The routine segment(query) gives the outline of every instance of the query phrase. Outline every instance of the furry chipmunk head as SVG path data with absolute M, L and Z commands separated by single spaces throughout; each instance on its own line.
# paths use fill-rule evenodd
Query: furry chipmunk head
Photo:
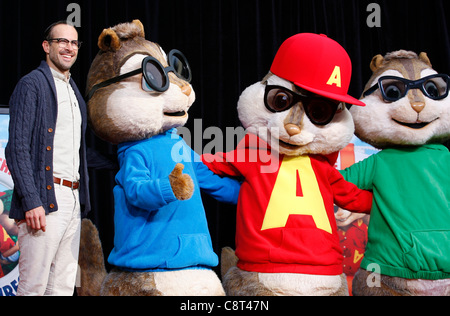
M 167 55 L 158 44 L 146 40 L 143 26 L 140 21 L 135 20 L 131 23 L 124 23 L 103 31 L 98 40 L 100 51 L 94 60 L 89 71 L 87 87 L 89 116 L 92 128 L 99 137 L 114 144 L 145 139 L 175 127 L 183 126 L 187 122 L 188 116 L 187 112 L 195 100 L 195 92 L 190 84 L 191 74 L 187 60 L 181 52 L 173 50 Z
M 257 135 L 282 154 L 290 156 L 296 156 L 310 154 L 318 154 L 327 155 L 343 149 L 350 141 L 354 132 L 354 126 L 352 118 L 344 102 L 363 106 L 363 103 L 353 98 L 347 94 L 350 82 L 352 68 L 350 59 L 343 47 L 336 42 L 323 35 L 307 33 L 301 33 L 291 37 L 284 42 L 278 51 L 268 75 L 261 81 L 250 86 L 241 94 L 238 104 L 239 119 L 247 131 Z
M 356 130 L 356 135 L 364 141 L 380 149 L 399 146 L 423 145 L 429 143 L 440 143 L 450 138 L 450 99 L 448 95 L 449 76 L 444 74 L 439 74 L 434 70 L 426 53 L 417 54 L 409 51 L 401 50 L 390 53 L 385 56 L 378 55 L 373 58 L 370 66 L 373 74 L 366 86 L 361 100 L 367 104 L 365 108 L 352 107 L 350 111 L 354 119 Z

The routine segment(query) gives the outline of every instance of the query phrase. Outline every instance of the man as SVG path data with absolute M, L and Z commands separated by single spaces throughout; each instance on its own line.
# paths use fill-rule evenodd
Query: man
M 76 60 L 80 46 L 76 29 L 64 21 L 52 24 L 46 31 L 42 46 L 47 58 L 37 69 L 21 79 L 13 93 L 10 102 L 10 119 L 9 142 L 6 149 L 6 157 L 14 182 L 14 190 L 10 213 L 10 217 L 16 220 L 19 230 L 18 238 L 21 252 L 19 263 L 20 279 L 17 295 L 73 295 L 77 271 L 81 220 L 81 213 L 86 214 L 90 209 L 85 140 L 85 134 L 87 123 L 86 105 L 75 83 L 70 77 L 70 69 Z

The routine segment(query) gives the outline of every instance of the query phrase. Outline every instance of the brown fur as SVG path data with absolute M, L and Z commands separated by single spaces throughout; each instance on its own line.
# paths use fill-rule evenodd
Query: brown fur
M 156 289 L 156 285 L 153 273 L 126 272 L 115 269 L 110 272 L 106 278 L 104 287 L 100 294 L 103 296 L 161 296 L 162 294 Z
M 292 295 L 292 292 L 286 292 L 285 283 L 283 287 L 275 288 L 267 288 L 260 279 L 261 273 L 244 271 L 235 266 L 228 270 L 223 280 L 223 285 L 227 295 L 230 296 L 279 296 Z M 340 275 L 340 282 L 341 286 L 334 292 L 330 292 L 330 289 L 326 287 L 322 288 L 318 287 L 318 291 L 324 291 L 330 296 L 348 296 L 348 291 L 345 274 Z M 318 295 L 315 293 L 307 292 L 307 294 L 298 293 L 295 295 Z
M 95 58 L 89 71 L 86 93 L 87 94 L 91 91 L 92 87 L 99 83 L 120 75 L 120 70 L 124 63 L 131 57 L 136 54 L 141 54 L 153 56 L 161 62 L 163 66 L 167 66 L 159 45 L 151 42 L 144 38 L 145 33 L 141 22 L 136 20 L 131 23 L 126 23 L 120 24 L 112 28 L 105 29 L 99 37 L 98 44 L 100 51 Z M 121 88 L 122 84 L 120 82 L 98 90 L 88 102 L 88 109 L 89 117 L 93 130 L 99 137 L 114 144 L 146 138 L 152 135 L 141 135 L 135 131 L 128 134 L 123 131 L 123 129 L 116 127 L 116 123 L 108 117 L 107 113 L 106 102 L 112 92 Z
M 235 254 L 234 250 L 229 247 L 225 247 L 222 250 L 221 262 L 222 260 L 221 268 L 222 280 L 225 291 L 228 296 L 277 296 L 292 295 L 292 292 L 287 293 L 285 288 L 267 288 L 260 279 L 260 273 L 244 271 L 237 267 L 238 258 Z M 336 296 L 348 296 L 348 291 L 345 274 L 340 275 L 341 282 L 341 286 L 333 293 L 330 292 L 328 288 L 318 288 L 318 290 L 323 290 L 327 292 L 327 295 Z
M 370 68 L 373 73 L 371 78 L 368 82 L 364 90 L 364 91 L 368 89 L 373 83 L 373 79 L 377 77 L 388 69 L 393 69 L 397 70 L 405 76 L 403 77 L 413 80 L 417 77 L 421 70 L 428 68 L 432 68 L 430 60 L 425 52 L 420 53 L 419 56 L 415 53 L 410 51 L 402 50 L 392 52 L 385 55 L 384 58 L 381 54 L 374 56 L 370 64 Z M 410 60 L 415 70 L 415 76 L 412 76 L 405 71 L 405 61 Z
M 227 272 L 233 267 L 237 265 L 239 259 L 238 258 L 235 254 L 234 250 L 230 247 L 226 247 L 222 249 L 221 258 L 221 275 L 222 279 L 224 279 Z
M 244 271 L 236 267 L 232 267 L 227 273 L 225 278 L 223 281 L 223 285 L 228 296 L 275 296 L 275 293 L 269 289 L 263 286 L 259 279 L 257 272 L 250 272 Z
M 352 292 L 354 296 L 425 296 L 429 295 L 442 296 L 450 296 L 450 279 L 440 280 L 411 280 L 394 277 L 372 273 L 363 269 L 359 269 L 355 275 L 354 280 L 353 278 Z M 374 282 L 376 278 L 380 281 L 378 285 L 371 287 L 367 286 L 367 281 L 369 278 Z
M 107 274 L 104 262 L 104 259 L 102 247 L 97 229 L 91 221 L 83 218 L 82 223 L 80 244 L 79 263 L 79 267 L 81 275 L 81 282 L 80 287 L 77 287 L 77 294 L 80 296 L 96 296 L 100 295 L 100 291 L 103 282 Z
M 432 69 L 432 65 L 426 53 L 422 51 L 417 57 L 417 54 L 413 52 L 404 50 L 400 50 L 386 54 L 383 58 L 383 56 L 379 54 L 374 57 L 373 58 L 370 65 L 370 69 L 374 72 L 381 68 L 385 68 L 389 62 L 395 59 L 418 59 L 425 63 Z
M 258 277 L 258 273 L 243 271 L 236 266 L 239 259 L 235 254 L 234 250 L 229 247 L 222 248 L 221 263 L 221 270 L 222 280 L 225 291 L 228 296 L 274 296 L 275 294 L 261 284 Z

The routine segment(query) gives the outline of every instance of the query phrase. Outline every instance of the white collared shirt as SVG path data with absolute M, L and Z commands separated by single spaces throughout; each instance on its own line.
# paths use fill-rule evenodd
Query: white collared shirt
M 54 141 L 53 164 L 53 176 L 70 181 L 77 181 L 81 178 L 79 174 L 80 158 L 79 152 L 81 141 L 81 125 L 82 119 L 78 101 L 69 81 L 71 77 L 67 78 L 63 74 L 51 68 L 52 73 L 55 81 L 57 95 L 58 111 Z

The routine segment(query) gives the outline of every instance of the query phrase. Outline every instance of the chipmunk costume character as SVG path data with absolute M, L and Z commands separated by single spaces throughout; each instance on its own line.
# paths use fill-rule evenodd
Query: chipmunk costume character
M 211 268 L 218 264 L 218 258 L 213 249 L 200 192 L 200 188 L 220 201 L 236 203 L 240 186 L 237 181 L 215 175 L 201 162 L 199 158 L 176 133 L 176 127 L 183 126 L 189 117 L 187 113 L 195 98 L 195 93 L 190 83 L 191 73 L 187 60 L 180 51 L 172 50 L 167 56 L 160 46 L 145 39 L 143 27 L 139 20 L 105 29 L 99 38 L 100 51 L 93 62 L 89 73 L 87 86 L 89 115 L 94 131 L 105 140 L 118 145 L 118 154 L 120 169 L 116 176 L 117 185 L 114 190 L 115 206 L 115 229 L 114 248 L 107 260 L 117 268 L 106 277 L 100 291 L 100 295 L 225 295 L 221 283 Z M 174 160 L 172 153 L 174 147 L 190 155 L 188 160 L 178 165 Z M 83 280 L 89 284 L 88 267 Z M 83 234 L 88 237 L 93 231 L 87 230 Z
M 383 150 L 342 172 L 346 179 L 365 189 L 374 191 L 374 203 L 369 226 L 368 241 L 364 258 L 353 282 L 353 295 L 450 295 L 450 154 L 448 149 L 441 143 L 450 138 L 450 119 L 449 76 L 434 71 L 426 53 L 417 54 L 403 50 L 390 53 L 385 56 L 376 55 L 371 62 L 372 76 L 368 82 L 362 97 L 367 106 L 362 110 L 356 107 L 351 108 L 356 127 L 356 135 L 363 140 Z
M 351 74 L 351 62 L 345 50 L 336 42 L 323 35 L 304 33 L 293 36 L 285 41 L 278 51 L 269 74 L 261 81 L 247 88 L 241 95 L 238 106 L 240 120 L 248 133 L 234 152 L 203 156 L 204 161 L 216 174 L 244 177 L 237 209 L 236 255 L 239 262 L 224 275 L 224 286 L 228 295 L 348 295 L 346 282 L 343 277 L 342 256 L 334 213 L 334 203 L 351 210 L 370 211 L 372 196 L 369 192 L 360 190 L 354 185 L 345 181 L 333 166 L 334 160 L 330 154 L 337 152 L 348 144 L 354 132 L 354 125 L 350 114 L 342 102 L 364 105 L 363 103 L 347 95 Z

